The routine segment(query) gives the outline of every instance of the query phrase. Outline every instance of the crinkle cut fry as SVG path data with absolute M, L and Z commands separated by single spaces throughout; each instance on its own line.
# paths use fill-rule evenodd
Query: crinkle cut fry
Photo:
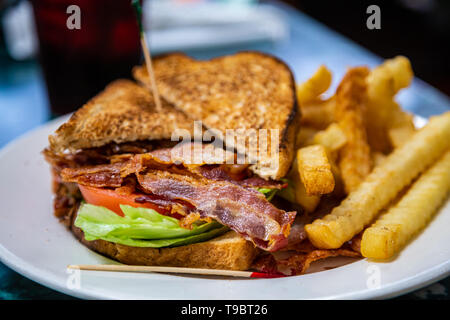
M 323 218 L 305 226 L 308 237 L 317 248 L 339 248 L 344 242 L 348 241 L 361 231 L 379 214 L 380 210 L 387 206 L 397 195 L 407 185 L 430 165 L 450 147 L 450 111 L 439 116 L 432 117 L 427 125 L 419 131 L 407 142 L 401 147 L 395 150 L 378 166 L 373 170 L 363 183 L 327 215 Z
M 361 246 L 362 253 L 365 257 L 377 259 L 387 259 L 393 256 L 419 231 L 428 223 L 432 216 L 445 199 L 450 189 L 450 150 L 448 150 L 441 159 L 423 174 L 411 187 L 398 203 L 391 208 L 385 213 L 370 227 L 365 230 L 362 237 Z

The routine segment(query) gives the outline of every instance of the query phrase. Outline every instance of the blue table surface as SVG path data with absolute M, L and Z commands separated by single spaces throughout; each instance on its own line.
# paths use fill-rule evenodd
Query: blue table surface
M 292 69 L 298 82 L 309 77 L 320 64 L 326 64 L 333 72 L 333 89 L 349 66 L 362 65 L 375 66 L 383 60 L 373 54 L 314 20 L 298 11 L 279 3 L 270 3 L 283 16 L 289 27 L 289 38 L 276 43 L 255 43 L 223 48 L 192 50 L 186 53 L 197 58 L 206 58 L 231 53 L 242 50 L 260 50 L 276 55 L 286 62 Z M 0 148 L 20 135 L 44 123 L 49 120 L 50 114 L 42 75 L 38 64 L 34 61 L 23 63 L 13 63 L 5 64 L 0 62 Z M 427 117 L 450 110 L 450 99 L 419 79 L 415 79 L 411 87 L 398 95 L 398 100 L 404 108 L 422 116 Z M 0 299 L 70 299 L 70 297 L 45 287 L 24 277 L 0 263 Z M 427 287 L 400 297 L 398 299 L 449 299 L 450 276 L 440 281 Z

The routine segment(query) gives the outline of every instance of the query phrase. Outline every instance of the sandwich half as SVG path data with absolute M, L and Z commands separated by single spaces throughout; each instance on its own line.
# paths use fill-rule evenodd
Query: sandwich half
M 249 51 L 204 61 L 196 60 L 182 53 L 167 54 L 156 58 L 154 62 L 154 72 L 159 91 L 166 101 L 193 119 L 202 121 L 203 125 L 217 134 L 228 145 L 233 145 L 238 152 L 245 153 L 250 149 L 247 141 L 231 141 L 225 132 L 230 129 L 238 130 L 243 129 L 267 130 L 273 133 L 277 132 L 276 140 L 268 139 L 268 151 L 274 147 L 270 145 L 276 143 L 277 157 L 274 159 L 272 152 L 266 152 L 266 156 L 259 155 L 253 162 L 249 169 L 262 178 L 280 179 L 286 175 L 291 165 L 294 155 L 294 144 L 295 129 L 298 125 L 300 117 L 295 91 L 295 82 L 289 67 L 282 61 L 270 55 L 261 52 Z M 151 88 L 146 66 L 134 67 L 133 74 L 137 81 Z
M 240 152 L 197 140 L 173 141 L 180 133 L 195 133 L 194 120 L 205 120 L 197 114 L 169 104 L 164 93 L 162 110 L 156 110 L 150 90 L 129 80 L 117 80 L 80 109 L 49 138 L 49 146 L 43 152 L 52 169 L 55 215 L 68 226 L 80 241 L 95 251 L 126 264 L 174 266 L 242 270 L 248 269 L 259 251 L 276 251 L 285 247 L 296 212 L 281 209 L 270 202 L 274 194 L 287 185 L 281 180 L 283 168 L 266 176 L 257 164 L 235 164 Z M 283 132 L 280 147 L 282 167 L 288 166 L 294 143 L 289 132 L 293 131 L 296 105 L 293 83 L 284 84 L 292 89 L 277 103 L 286 115 L 277 126 Z M 261 129 L 266 121 L 256 122 L 249 115 L 247 128 Z M 232 103 L 222 105 L 232 113 L 235 107 Z M 185 155 L 200 155 L 200 163 Z M 227 77 L 230 70 L 216 71 Z M 242 124 L 247 121 L 243 117 L 238 121 Z M 268 86 L 275 92 L 280 88 Z M 254 81 L 262 81 L 261 77 L 255 77 Z M 227 86 L 222 95 L 229 93 Z M 286 72 L 284 64 L 280 72 Z M 214 80 L 210 86 L 216 87 Z M 244 99 L 242 103 L 251 103 Z

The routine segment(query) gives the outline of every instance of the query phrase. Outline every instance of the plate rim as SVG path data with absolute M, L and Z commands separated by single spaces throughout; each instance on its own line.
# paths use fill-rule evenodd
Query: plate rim
M 409 278 L 405 278 L 396 282 L 389 283 L 379 289 L 373 290 L 367 289 L 319 298 L 315 300 L 334 299 L 341 300 L 353 299 L 357 300 L 372 299 L 383 299 L 392 298 L 424 287 L 430 284 L 440 280 L 450 275 L 450 259 L 441 264 L 429 269 L 423 271 Z M 93 290 L 83 289 L 71 290 L 61 284 L 56 280 L 52 280 L 51 273 L 39 270 L 27 262 L 13 254 L 0 243 L 0 261 L 19 274 L 40 284 L 67 295 L 83 299 L 116 299 L 111 295 L 91 292 Z M 276 281 L 276 279 L 253 279 L 251 280 L 236 280 L 239 281 Z M 361 263 L 368 260 L 365 258 L 353 263 Z M 444 269 L 444 273 L 439 271 Z M 44 275 L 49 275 L 48 279 Z M 302 277 L 303 275 L 293 277 Z M 157 300 L 165 300 L 163 299 L 154 299 Z

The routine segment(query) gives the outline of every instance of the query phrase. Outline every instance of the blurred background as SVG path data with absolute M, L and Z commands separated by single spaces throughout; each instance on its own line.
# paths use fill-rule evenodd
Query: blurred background
M 381 59 L 401 54 L 410 58 L 416 76 L 440 90 L 444 95 L 417 79 L 409 91 L 399 95 L 402 106 L 425 117 L 449 109 L 450 81 L 450 43 L 450 0 L 335 1 L 313 0 L 258 1 L 252 0 L 142 0 L 142 16 L 145 33 L 153 55 L 171 51 L 183 51 L 197 58 L 207 58 L 243 50 L 261 50 L 278 56 L 290 65 L 298 82 L 308 78 L 320 64 L 325 63 L 334 73 L 333 84 L 337 83 L 347 67 L 362 64 L 373 66 L 380 63 Z M 121 77 L 130 77 L 131 67 L 142 62 L 142 57 L 135 15 L 128 0 L 0 0 L 0 147 L 27 131 L 55 117 L 77 109 L 112 80 Z M 0 297 L 63 296 L 23 278 L 0 263 Z M 376 4 L 381 9 L 381 29 L 371 30 L 366 27 L 367 7 Z M 447 285 L 443 284 L 436 291 L 447 294 Z
M 406 0 L 372 1 L 361 0 L 355 1 L 346 1 L 345 7 L 340 1 L 305 1 L 287 0 L 287 2 L 331 28 L 383 58 L 389 58 L 399 54 L 407 56 L 411 61 L 416 76 L 429 83 L 443 92 L 450 96 L 450 64 L 448 60 L 450 56 L 450 0 Z M 366 20 L 366 16 L 361 14 L 371 4 L 378 4 L 381 10 L 381 29 L 376 31 L 361 27 L 362 22 Z
M 298 47 L 299 56 L 312 67 L 302 70 L 301 76 L 317 65 L 311 64 L 311 56 L 301 57 L 302 46 L 319 46 L 325 37 L 313 39 L 297 37 L 293 29 L 308 24 L 297 19 L 295 27 L 287 15 L 296 9 L 348 38 L 382 58 L 389 58 L 399 54 L 406 55 L 411 61 L 417 76 L 445 93 L 450 95 L 450 64 L 446 61 L 450 55 L 450 18 L 450 0 L 436 0 L 348 1 L 344 5 L 338 1 L 308 0 L 264 1 L 251 0 L 141 0 L 143 7 L 142 19 L 153 55 L 175 50 L 184 52 L 203 58 L 240 50 L 257 49 L 278 54 L 292 64 L 288 57 L 281 56 L 287 43 L 292 52 Z M 130 6 L 130 0 L 0 0 L 0 88 L 4 91 L 0 97 L 0 113 L 11 116 L 11 130 L 30 127 L 49 118 L 68 113 L 78 108 L 113 79 L 130 76 L 131 67 L 141 62 L 141 52 L 135 16 Z M 368 16 L 365 9 L 372 4 L 377 4 L 381 9 L 381 30 L 370 30 L 364 25 Z M 26 106 L 29 96 L 25 90 L 22 95 L 14 91 L 27 84 L 30 95 L 45 87 L 45 101 L 38 100 L 33 108 Z M 11 98 L 15 106 L 24 105 L 27 111 L 36 115 L 29 120 L 20 116 L 22 111 L 9 107 Z M 316 52 L 320 55 L 326 53 L 331 57 L 321 62 L 329 64 L 338 47 L 330 45 L 325 52 L 318 47 Z M 68 7 L 75 4 L 79 9 L 79 14 Z M 46 81 L 28 81 L 37 77 Z M 35 121 L 27 126 L 24 121 Z M 21 105 L 19 99 L 25 99 Z

